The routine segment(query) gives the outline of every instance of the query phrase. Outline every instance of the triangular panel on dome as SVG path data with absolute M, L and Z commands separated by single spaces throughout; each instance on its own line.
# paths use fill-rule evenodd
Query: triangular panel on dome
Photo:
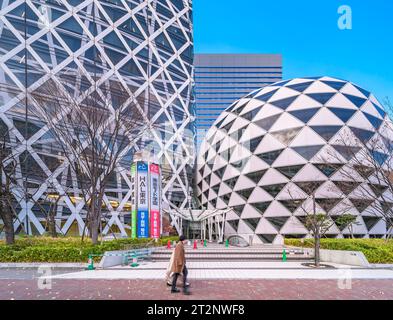
M 351 101 L 353 105 L 354 105 L 358 108 L 362 108 L 360 107 L 368 100 L 365 98 L 349 94 L 343 94 L 347 99 Z
M 337 93 L 333 92 L 331 93 L 306 93 L 308 94 L 306 95 L 315 100 L 323 105 L 324 105 Z
M 227 233 L 237 233 L 238 231 L 239 221 L 241 220 L 237 219 L 235 220 L 226 220 L 227 224 L 229 225 L 232 230 L 228 230 L 227 227 L 225 231 Z
M 254 233 L 258 225 L 261 218 L 249 218 L 247 219 L 241 219 L 241 221 L 247 225 L 252 231 L 252 233 Z
M 289 111 L 290 114 L 294 116 L 301 121 L 306 124 L 307 123 L 311 120 L 320 109 L 321 108 L 310 108 L 308 109 L 304 109 Z
M 365 112 L 371 115 L 380 119 L 383 119 L 384 117 L 383 118 L 379 112 L 378 112 L 373 103 L 369 100 L 362 106 L 361 111 L 364 112 Z
M 328 142 L 331 138 L 337 134 L 342 127 L 343 126 L 337 125 L 321 125 L 317 126 L 311 126 L 312 129 L 320 136 Z
M 245 205 L 246 203 L 246 201 L 239 195 L 235 192 L 234 191 L 231 195 L 228 205 L 228 206 L 232 207 L 236 206 Z
M 332 113 L 344 123 L 348 122 L 353 116 L 356 112 L 357 111 L 352 109 L 346 108 L 328 107 L 328 108 Z
M 221 181 L 221 179 L 213 173 L 212 172 L 210 182 L 210 186 L 214 186 L 218 185 Z
M 261 138 L 261 140 L 266 133 L 266 131 L 262 129 L 258 126 L 252 123 L 250 123 L 242 135 L 241 140 L 240 138 L 239 143 L 245 144 L 246 142 L 256 138 Z
M 262 217 L 260 220 L 258 225 L 255 231 L 258 234 L 269 234 L 273 235 L 277 234 L 277 230 L 266 218 Z
M 238 144 L 234 149 L 230 159 L 230 163 L 234 163 L 244 159 L 247 158 L 249 158 L 252 154 L 245 146 Z
M 342 81 L 328 80 L 321 80 L 321 82 L 338 91 L 342 89 L 346 84 L 347 83 Z
M 275 106 L 284 110 L 285 110 L 298 98 L 298 94 L 297 96 L 294 96 L 286 98 L 279 100 L 271 101 L 270 99 L 269 103 Z
M 313 214 L 314 206 L 313 200 L 310 196 L 303 204 L 294 214 L 296 216 L 303 216 L 309 214 Z M 316 202 L 316 212 L 322 214 L 326 214 L 326 213 L 322 207 Z
M 242 213 L 241 218 L 242 220 L 246 219 L 255 218 L 261 218 L 261 213 L 255 209 L 252 205 L 247 204 L 244 209 Z
M 337 205 L 340 204 L 338 203 L 344 199 L 341 198 L 316 198 L 315 200 L 318 204 L 324 211 L 328 213 L 329 212 Z
M 262 160 L 258 157 L 254 155 L 249 158 L 249 161 L 246 168 L 241 172 L 246 175 L 250 173 L 251 174 L 255 172 L 260 171 L 266 170 L 270 167 L 266 162 Z
M 258 184 L 259 182 L 267 171 L 267 168 L 262 170 L 251 172 L 249 172 L 245 174 L 246 177 L 255 183 Z
M 250 188 L 254 188 L 256 187 L 256 183 L 249 179 L 243 175 L 241 175 L 237 178 L 236 186 L 235 184 L 234 191 L 236 191 Z
M 260 181 L 258 185 L 263 186 L 275 184 L 287 183 L 290 180 L 287 178 L 282 174 L 278 171 L 273 168 L 270 168 L 264 175 Z
M 283 217 L 266 217 L 266 219 L 279 233 L 280 231 L 289 219 L 289 217 L 287 216 Z
M 345 197 L 342 191 L 331 181 L 326 181 L 322 187 L 318 189 L 315 195 L 319 198 L 343 198 Z
M 275 240 L 277 236 L 277 234 L 264 234 L 256 233 L 257 237 L 259 238 L 261 242 L 266 244 L 270 244 L 274 243 Z
M 246 120 L 240 117 L 238 117 L 233 123 L 231 127 L 227 132 L 230 135 L 249 125 L 249 122 Z
M 258 127 L 266 131 L 269 131 L 272 127 L 275 124 L 282 114 L 278 114 L 271 116 L 258 120 L 254 122 Z
M 270 132 L 283 131 L 294 128 L 304 127 L 304 122 L 300 121 L 295 117 L 288 113 L 283 113 L 279 120 L 280 121 L 275 122 L 273 126 L 271 127 Z
M 222 176 L 222 180 L 224 181 L 238 176 L 240 175 L 240 171 L 232 166 L 230 165 L 228 165 L 225 170 Z
M 287 148 L 281 153 L 275 161 L 273 161 L 274 167 L 287 167 L 293 165 L 302 165 L 308 162 L 303 158 L 300 155 L 290 148 Z
M 278 200 L 291 200 L 306 199 L 309 195 L 307 194 L 295 184 L 292 182 L 288 182 L 290 183 L 286 184 L 280 193 L 276 198 Z
M 288 178 L 291 179 L 304 167 L 304 164 L 300 164 L 302 165 L 294 165 L 282 167 L 275 167 L 276 171 L 277 170 Z
M 270 202 L 273 201 L 273 197 L 268 193 L 264 190 L 258 187 L 256 187 L 252 193 L 248 200 L 248 203 L 266 202 Z
M 242 197 L 245 201 L 249 201 L 248 200 L 253 192 L 255 188 L 244 188 L 246 189 L 237 190 L 236 193 Z
M 291 143 L 290 146 L 291 148 L 295 147 L 312 146 L 319 145 L 323 145 L 327 142 L 313 130 L 309 127 L 305 126 Z
M 301 170 L 291 181 L 298 182 L 321 181 L 325 181 L 326 177 L 322 172 L 318 170 L 314 164 L 307 163 Z
M 270 196 L 274 198 L 285 188 L 286 184 L 287 183 L 277 183 L 279 184 L 268 185 L 264 185 L 260 187 L 267 192 Z
M 306 95 L 302 94 L 286 109 L 287 112 L 299 110 L 301 110 L 313 108 L 318 108 L 322 107 L 322 104 L 319 103 L 315 100 L 311 98 Z
M 257 149 L 261 142 L 263 138 L 263 136 L 259 136 L 247 141 L 245 141 L 241 144 L 246 147 L 251 153 L 254 153 L 256 149 Z
M 233 210 L 235 214 L 239 217 L 241 216 L 244 210 L 245 206 L 245 204 L 237 206 L 233 206 L 232 209 L 233 209 L 232 212 Z
M 328 108 L 321 108 L 318 113 L 314 116 L 312 120 L 310 120 L 308 124 L 311 126 L 322 126 L 326 125 L 333 126 L 341 126 L 343 125 L 343 121 L 339 118 Z
M 289 88 L 286 86 L 281 88 L 273 95 L 275 96 L 270 99 L 269 98 L 269 103 L 276 101 L 282 101 L 280 100 L 291 98 L 299 95 L 299 92 Z
M 363 144 L 367 144 L 371 138 L 375 135 L 375 131 L 374 130 L 372 131 L 354 127 L 348 127 L 351 129 L 354 134 Z
M 371 231 L 378 223 L 381 219 L 381 217 L 371 216 L 365 216 L 363 215 L 362 217 L 366 227 L 368 231 Z
M 315 145 L 313 146 L 306 146 L 292 147 L 292 149 L 296 151 L 299 154 L 305 159 L 309 161 L 310 160 L 325 146 L 323 145 Z
M 314 95 L 321 94 L 333 94 L 337 93 L 337 90 L 332 88 L 332 87 L 327 85 L 321 81 L 314 81 L 309 87 L 308 89 L 304 91 L 304 94 L 311 95 L 316 94 Z
M 300 127 L 296 128 L 292 128 L 274 132 L 271 132 L 271 135 L 276 139 L 286 146 L 288 146 L 293 140 L 295 138 L 302 128 L 303 127 Z
M 254 111 L 255 109 L 259 109 L 255 112 L 257 113 L 264 105 L 264 103 L 256 99 L 251 99 L 246 105 L 244 109 L 240 112 L 239 113 L 240 116 L 243 117 L 243 115 L 249 113 L 250 111 Z
M 243 113 L 239 116 L 241 117 L 246 120 L 247 120 L 251 122 L 254 118 L 260 111 L 260 108 L 254 108 L 254 109 L 245 113 L 244 114 L 244 110 Z
M 334 163 L 315 163 L 312 165 L 316 168 L 323 174 L 327 177 L 330 177 L 343 167 L 343 165 L 342 164 Z
M 292 213 L 293 213 L 303 204 L 306 199 L 292 199 L 288 200 L 279 200 L 280 203 L 284 206 Z
M 386 226 L 386 222 L 382 219 L 380 219 L 373 227 L 369 232 L 370 235 L 382 235 L 386 234 L 387 230 Z M 364 215 L 363 218 L 364 220 Z M 365 222 L 366 224 L 366 221 Z
M 356 155 L 361 149 L 361 148 L 356 146 L 342 145 L 333 145 L 333 148 L 343 157 L 348 161 L 349 161 L 356 156 Z
M 275 138 L 271 135 L 270 134 L 266 134 L 264 137 L 262 142 L 259 147 L 255 150 L 255 154 L 265 153 L 278 150 L 283 150 L 286 146 L 281 142 Z
M 225 179 L 223 180 L 224 184 L 228 186 L 232 190 L 234 189 L 240 176 L 235 176 L 235 177 L 227 179 Z
M 233 188 L 231 188 L 226 184 L 225 183 L 221 183 L 220 185 L 219 194 L 217 195 L 221 196 L 232 192 Z
M 285 149 L 279 149 L 281 150 L 276 150 L 259 154 L 257 156 L 262 160 L 266 162 L 267 164 L 272 165 L 281 154 L 284 150 Z
M 340 91 L 341 91 L 341 93 L 350 95 L 358 97 L 365 99 L 367 99 L 370 93 L 369 93 L 366 95 L 364 94 L 366 91 L 348 82 Z
M 293 83 L 289 83 L 286 87 L 299 92 L 302 93 L 307 89 L 315 82 L 311 81 L 305 81 L 303 82 Z
M 357 188 L 360 184 L 360 182 L 352 181 L 346 181 L 340 180 L 342 181 L 333 181 L 333 182 L 336 186 L 343 194 L 347 196 Z
M 359 235 L 363 235 L 368 233 L 368 231 L 362 216 L 357 216 L 356 219 L 355 223 L 352 226 L 353 231 L 352 229 L 353 234 Z M 343 230 L 343 234 L 351 234 L 351 233 L 348 227 L 347 227 Z
M 363 112 L 363 113 L 372 125 L 376 131 L 377 130 L 382 126 L 383 120 L 378 117 L 376 117 L 366 112 Z
M 308 233 L 308 231 L 300 221 L 294 216 L 293 216 L 289 218 L 281 228 L 280 233 L 285 235 L 288 234 L 304 234 L 304 235 Z
M 324 182 L 325 181 L 307 181 L 303 182 L 297 182 L 296 185 L 307 194 L 309 195 L 314 193 Z
M 257 99 L 263 102 L 266 102 L 271 99 L 274 94 L 280 89 L 278 88 L 267 87 L 263 89 L 258 95 L 254 96 L 254 99 Z
M 272 202 L 271 201 L 267 201 L 261 202 L 262 199 L 261 198 L 259 202 L 254 202 L 250 204 L 253 208 L 257 210 L 259 213 L 263 215 L 269 207 L 270 206 Z
M 253 122 L 257 122 L 258 120 L 276 115 L 281 114 L 284 112 L 283 110 L 268 103 L 266 103 L 260 110 L 256 116 L 254 117 Z

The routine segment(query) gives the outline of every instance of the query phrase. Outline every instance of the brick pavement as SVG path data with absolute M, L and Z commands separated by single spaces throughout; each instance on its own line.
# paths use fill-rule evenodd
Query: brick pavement
M 363 300 L 393 300 L 393 280 L 353 280 L 351 290 L 339 289 L 337 280 L 196 280 L 192 282 L 192 296 L 185 296 L 181 294 L 172 295 L 163 281 L 151 280 L 53 280 L 51 290 L 41 290 L 37 288 L 37 280 L 0 280 L 0 299 L 4 300 L 13 299 L 29 299 L 48 300 L 59 299 L 82 300 L 97 299 L 120 300 L 170 300 L 174 299 L 199 300 L 285 300 L 291 299 L 314 300 L 326 299 L 331 300 L 346 300 L 350 299 Z

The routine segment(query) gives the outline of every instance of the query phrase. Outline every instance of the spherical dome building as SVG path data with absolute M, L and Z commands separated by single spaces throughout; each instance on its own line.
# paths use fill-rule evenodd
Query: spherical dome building
M 352 234 L 358 237 L 383 237 L 389 228 L 375 208 L 376 198 L 368 197 L 358 190 L 367 189 L 375 193 L 391 192 L 381 183 L 371 183 L 358 172 L 348 174 L 349 166 L 354 157 L 375 139 L 388 141 L 387 129 L 392 129 L 391 122 L 382 106 L 371 93 L 350 82 L 328 77 L 300 78 L 276 83 L 255 91 L 235 102 L 221 114 L 207 134 L 199 152 L 197 167 L 197 190 L 202 206 L 208 209 L 232 209 L 226 216 L 225 235 L 239 234 L 247 240 L 252 237 L 254 243 L 281 243 L 284 237 L 312 237 L 305 225 L 306 217 L 316 204 L 316 212 L 329 214 L 332 224 L 325 236 L 331 237 L 343 237 Z M 351 228 L 336 224 L 336 219 L 344 214 L 350 214 L 357 217 Z M 388 157 L 389 149 L 377 154 L 383 162 Z M 393 196 L 384 194 L 390 201 L 378 205 L 393 206 Z M 357 166 L 363 172 L 365 167 Z

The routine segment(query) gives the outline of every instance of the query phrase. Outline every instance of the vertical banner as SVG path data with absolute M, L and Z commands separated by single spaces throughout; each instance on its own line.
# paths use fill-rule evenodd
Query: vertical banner
M 137 162 L 137 220 L 138 218 L 137 225 L 137 234 L 138 238 L 149 238 L 149 228 L 148 195 L 148 163 L 140 161 L 142 162 Z
M 136 196 L 136 165 L 134 162 L 131 167 L 131 218 L 131 238 L 134 239 L 137 237 L 137 217 Z
M 161 209 L 160 188 L 161 182 L 160 169 L 159 165 L 155 164 L 151 164 L 150 167 L 150 226 L 150 234 L 151 238 L 158 239 L 161 235 Z

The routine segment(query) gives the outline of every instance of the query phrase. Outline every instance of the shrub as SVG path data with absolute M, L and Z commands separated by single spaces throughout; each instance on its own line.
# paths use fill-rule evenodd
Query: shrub
M 393 263 L 393 240 L 375 239 L 321 239 L 321 249 L 336 250 L 354 251 L 358 251 L 363 252 L 366 257 L 370 263 Z M 314 244 L 313 239 L 304 239 L 303 241 L 298 239 L 285 239 L 285 244 L 300 247 L 313 248 Z
M 120 239 L 105 241 L 101 244 L 94 246 L 89 238 L 81 242 L 81 238 L 75 237 L 62 237 L 58 238 L 42 237 L 22 237 L 17 239 L 14 245 L 6 246 L 4 241 L 0 241 L 0 262 L 86 262 L 89 254 L 102 254 L 106 251 L 126 250 L 144 247 L 150 242 L 154 246 L 165 246 L 168 240 L 177 240 L 179 237 L 167 237 L 159 239 L 158 242 L 151 242 L 153 239 Z

